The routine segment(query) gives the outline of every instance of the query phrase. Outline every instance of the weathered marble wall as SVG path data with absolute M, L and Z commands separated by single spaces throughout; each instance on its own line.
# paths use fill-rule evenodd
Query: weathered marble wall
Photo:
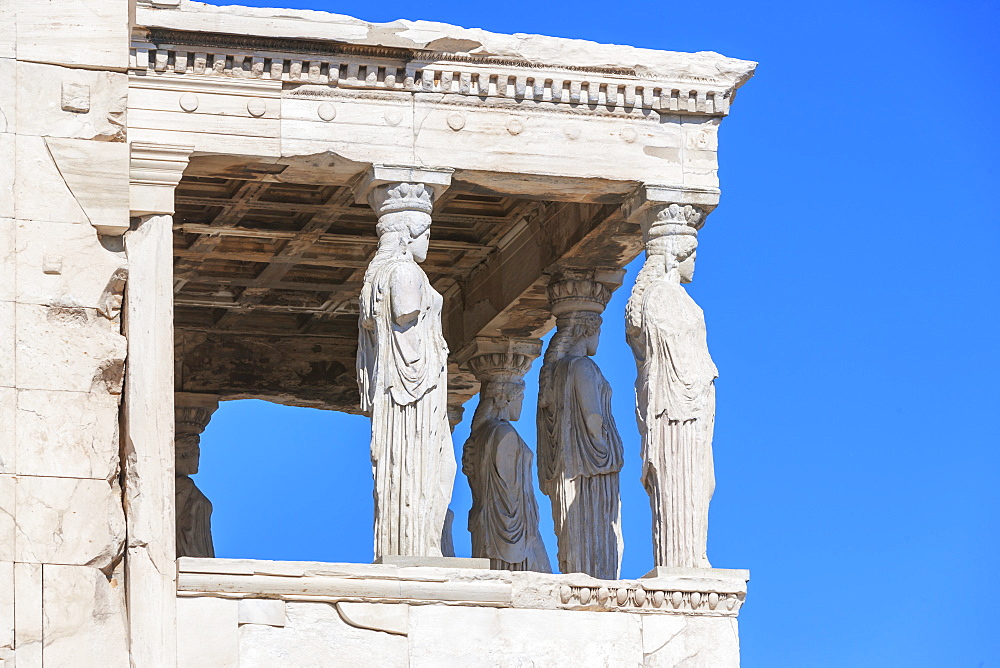
M 126 275 L 126 259 L 121 236 L 128 227 L 128 152 L 125 133 L 128 1 L 110 0 L 97 3 L 6 0 L 0 4 L 0 534 L 0 665 L 37 666 L 127 666 L 128 654 L 123 577 L 125 522 L 119 478 L 119 413 L 126 348 L 121 331 L 121 301 Z

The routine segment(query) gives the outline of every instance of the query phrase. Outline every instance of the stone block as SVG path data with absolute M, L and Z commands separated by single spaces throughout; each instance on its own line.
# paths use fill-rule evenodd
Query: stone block
M 130 84 L 128 102 L 129 141 L 165 144 L 178 144 L 178 133 L 183 133 L 185 144 L 192 145 L 197 151 L 264 156 L 279 156 L 283 125 L 279 118 L 282 107 L 281 82 L 261 79 L 223 78 L 202 79 L 197 77 L 169 76 L 135 77 Z
M 15 5 L 13 2 L 5 1 L 0 4 L 0 23 L 4 28 L 0 33 L 0 58 L 10 58 L 12 59 L 16 57 L 16 38 Z
M 377 156 L 386 156 L 395 153 L 396 159 L 383 161 L 392 164 L 415 164 L 412 149 L 414 132 L 413 119 L 413 100 L 411 96 L 394 96 L 390 99 L 374 101 L 357 91 L 332 89 L 335 96 L 312 100 L 286 96 L 281 99 L 281 150 L 283 155 L 309 154 L 315 151 L 311 147 L 319 136 L 328 137 L 330 151 L 350 159 L 360 159 L 367 147 L 368 162 L 378 162 Z M 332 110 L 334 114 L 332 121 L 326 121 L 319 115 L 322 104 L 324 110 Z
M 123 586 L 118 577 L 107 578 L 101 570 L 86 566 L 47 565 L 42 566 L 43 574 L 42 608 L 43 612 L 43 661 L 49 666 L 73 666 L 77 668 L 125 668 L 129 665 L 127 623 Z
M 37 563 L 75 565 L 88 565 L 98 568 L 105 568 L 119 559 L 124 548 L 125 526 L 121 495 L 117 485 L 99 480 L 23 476 L 17 478 L 15 502 L 18 521 L 15 532 L 15 561 Z
M 17 134 L 82 139 L 94 139 L 120 142 L 125 140 L 125 118 L 129 79 L 122 73 L 94 71 L 24 62 L 17 62 Z
M 16 43 L 17 55 L 20 60 L 67 65 L 124 70 L 128 65 L 129 19 L 129 0 L 102 0 L 96 3 L 85 0 L 20 0 L 15 2 L 17 27 Z
M 407 637 L 354 627 L 343 621 L 332 603 L 290 602 L 286 606 L 287 620 L 284 628 L 256 625 L 245 625 L 240 628 L 240 668 L 271 668 L 275 666 L 295 666 L 299 668 L 324 668 L 328 666 L 378 666 L 382 668 L 406 668 L 409 664 L 407 656 Z
M 45 390 L 18 390 L 16 420 L 16 473 L 20 475 L 47 476 L 109 480 L 117 476 L 119 468 L 119 396 L 100 391 L 91 393 Z
M 237 668 L 241 666 L 240 657 L 238 617 L 238 600 L 204 597 L 182 598 L 177 600 L 177 668 L 184 668 Z M 297 665 L 294 661 L 284 665 Z
M 716 118 L 692 119 L 688 118 L 681 123 L 681 127 L 684 138 L 684 144 L 686 149 L 716 152 L 718 148 L 718 131 L 721 119 Z
M 498 609 L 436 606 L 412 606 L 410 612 L 410 667 L 453 665 L 497 665 L 506 666 L 529 665 L 562 665 L 603 667 L 612 665 L 633 666 L 642 664 L 640 620 L 637 615 L 624 613 L 574 612 L 550 610 Z
M 16 147 L 16 135 L 9 133 L 0 133 L 0 165 L 4 166 L 0 171 L 0 217 L 13 218 L 15 211 L 14 188 L 15 170 L 10 167 L 15 165 Z
M 343 620 L 356 628 L 375 630 L 397 635 L 407 635 L 409 628 L 409 605 L 405 604 L 358 602 L 340 601 L 336 605 L 337 610 Z
M 16 142 L 14 195 L 16 216 L 25 220 L 90 223 L 103 234 L 121 234 L 128 230 L 129 208 L 128 177 L 129 171 L 129 152 L 127 144 L 62 138 L 19 135 Z
M 15 346 L 16 334 L 15 315 L 16 307 L 14 302 L 0 301 L 0 387 L 13 387 L 15 383 Z
M 16 304 L 16 359 L 15 374 L 18 387 L 24 389 L 41 389 L 83 392 L 100 391 L 116 393 L 121 391 L 121 377 L 126 351 L 126 342 L 120 331 L 118 322 L 100 315 L 97 310 L 68 305 L 41 306 L 32 304 Z
M 396 566 L 400 568 L 419 567 L 444 568 L 459 568 L 485 570 L 490 568 L 490 560 L 485 558 L 439 557 L 412 556 L 406 555 L 385 555 L 375 560 L 374 564 L 387 564 Z
M 34 563 L 14 563 L 14 596 L 16 603 L 14 611 L 15 638 L 14 636 L 16 664 L 18 668 L 42 668 L 43 609 L 42 600 L 42 565 Z
M 718 160 L 716 151 L 694 149 L 689 149 L 684 152 L 684 185 L 699 187 L 718 187 Z
M 8 387 L 0 387 L 0 425 L 4 425 L 0 430 L 0 474 L 13 474 L 15 470 L 16 437 L 15 439 L 16 390 Z M 13 534 L 8 534 L 0 528 L 0 542 L 11 539 Z M 0 555 L 4 548 L 0 545 Z
M 0 474 L 0 561 L 14 562 L 15 558 L 14 541 L 16 524 L 14 515 L 16 504 L 16 480 L 12 475 Z
M 18 220 L 16 226 L 16 302 L 42 305 L 63 304 L 103 310 L 105 316 L 115 317 L 119 308 L 124 283 L 126 260 L 124 251 L 102 243 L 95 229 L 89 224 L 58 223 Z
M 12 561 L 0 561 L 0 667 L 5 666 L 4 662 L 12 657 L 14 646 L 14 565 Z M 3 535 L 0 535 L 0 540 L 4 539 Z
M 62 222 L 90 223 L 89 219 L 81 205 L 74 196 L 55 163 L 44 138 L 33 136 L 21 136 L 17 138 L 13 174 L 14 178 L 13 191 L 15 211 L 21 218 Z
M 713 617 L 670 615 L 647 615 L 642 617 L 642 640 L 643 666 L 651 668 L 671 668 L 682 665 L 694 668 L 738 668 L 740 664 L 736 617 Z
M 14 219 L 0 217 L 0 302 L 14 301 L 16 293 L 15 286 L 15 233 L 16 227 Z
M 0 57 L 0 88 L 5 92 L 0 98 L 0 133 L 17 133 L 16 121 L 17 83 L 17 62 L 10 58 Z
M 239 599 L 238 620 L 239 625 L 250 624 L 256 624 L 279 627 L 284 627 L 286 621 L 285 604 L 283 600 L 249 598 L 251 599 Z

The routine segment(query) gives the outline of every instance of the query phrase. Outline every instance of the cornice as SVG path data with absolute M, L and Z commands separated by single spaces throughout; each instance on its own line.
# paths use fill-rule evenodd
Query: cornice
M 130 72 L 155 78 L 162 75 L 180 75 L 194 79 L 254 80 L 309 85 L 374 93 L 437 93 L 480 103 L 497 100 L 531 101 L 587 113 L 649 112 L 701 116 L 726 116 L 735 87 L 727 80 L 688 76 L 674 79 L 644 77 L 631 68 L 550 66 L 538 63 L 501 58 L 376 46 L 356 45 L 330 41 L 250 36 L 150 28 L 135 31 L 130 56 Z

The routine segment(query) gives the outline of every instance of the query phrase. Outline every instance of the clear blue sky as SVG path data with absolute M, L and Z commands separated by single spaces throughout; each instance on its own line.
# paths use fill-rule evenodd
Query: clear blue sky
M 709 556 L 715 566 L 752 569 L 749 597 L 740 617 L 744 667 L 1000 667 L 1000 633 L 996 628 L 1000 474 L 1000 352 L 997 125 L 1000 6 L 994 2 L 847 2 L 835 3 L 508 1 L 498 4 L 444 1 L 359 3 L 277 0 L 245 4 L 321 9 L 377 21 L 420 18 L 503 32 L 529 32 L 680 51 L 709 50 L 760 62 L 757 76 L 744 87 L 721 131 L 722 201 L 701 235 L 696 281 L 689 290 L 706 311 L 711 349 L 720 371 L 715 449 L 717 488 L 711 511 Z M 235 401 L 220 408 L 205 434 L 199 483 L 215 504 L 214 526 L 218 556 L 331 561 L 370 561 L 372 509 L 367 420 L 359 417 Z M 632 407 L 633 364 L 624 340 L 622 314 L 637 264 L 608 308 L 599 360 L 614 388 L 616 417 L 625 441 L 628 464 L 622 474 L 626 577 L 642 575 L 651 565 L 648 500 L 639 483 L 639 448 Z M 460 476 L 454 499 L 458 554 L 471 550 L 464 522 L 471 496 Z M 520 432 L 533 446 L 535 363 Z M 467 436 L 474 400 L 454 438 L 458 450 Z M 551 533 L 547 499 L 540 496 L 545 533 Z

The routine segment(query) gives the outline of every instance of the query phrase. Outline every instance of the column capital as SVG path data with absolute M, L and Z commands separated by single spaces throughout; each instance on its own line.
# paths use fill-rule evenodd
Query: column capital
M 133 142 L 130 146 L 130 174 L 129 195 L 131 216 L 174 213 L 174 191 L 182 176 L 194 147 L 189 145 L 172 145 L 142 142 Z
M 642 225 L 644 231 L 655 218 L 672 205 L 683 207 L 692 207 L 701 213 L 701 220 L 719 204 L 720 192 L 718 188 L 704 188 L 682 187 L 648 184 L 643 184 L 625 199 L 621 207 L 622 216 L 626 221 Z M 700 221 L 698 228 L 704 223 Z
M 218 408 L 218 396 L 207 394 L 176 392 L 174 396 L 175 422 L 175 462 L 177 475 L 192 475 L 197 472 L 200 453 L 200 436 L 207 426 L 213 414 Z
M 567 269 L 558 271 L 551 276 L 547 291 L 552 312 L 557 317 L 571 312 L 586 311 L 599 314 L 604 311 L 614 290 L 623 283 L 624 269 L 595 269 L 591 270 Z
M 521 377 L 528 371 L 534 359 L 540 356 L 542 348 L 541 340 L 534 338 L 502 337 L 476 337 L 456 353 L 455 358 L 462 366 L 469 369 L 481 383 L 490 374 L 503 372 L 516 373 L 520 368 Z
M 376 164 L 371 166 L 355 187 L 355 199 L 357 203 L 367 202 L 379 215 L 393 211 L 414 210 L 430 213 L 433 203 L 450 185 L 454 170 L 449 168 L 435 168 Z

